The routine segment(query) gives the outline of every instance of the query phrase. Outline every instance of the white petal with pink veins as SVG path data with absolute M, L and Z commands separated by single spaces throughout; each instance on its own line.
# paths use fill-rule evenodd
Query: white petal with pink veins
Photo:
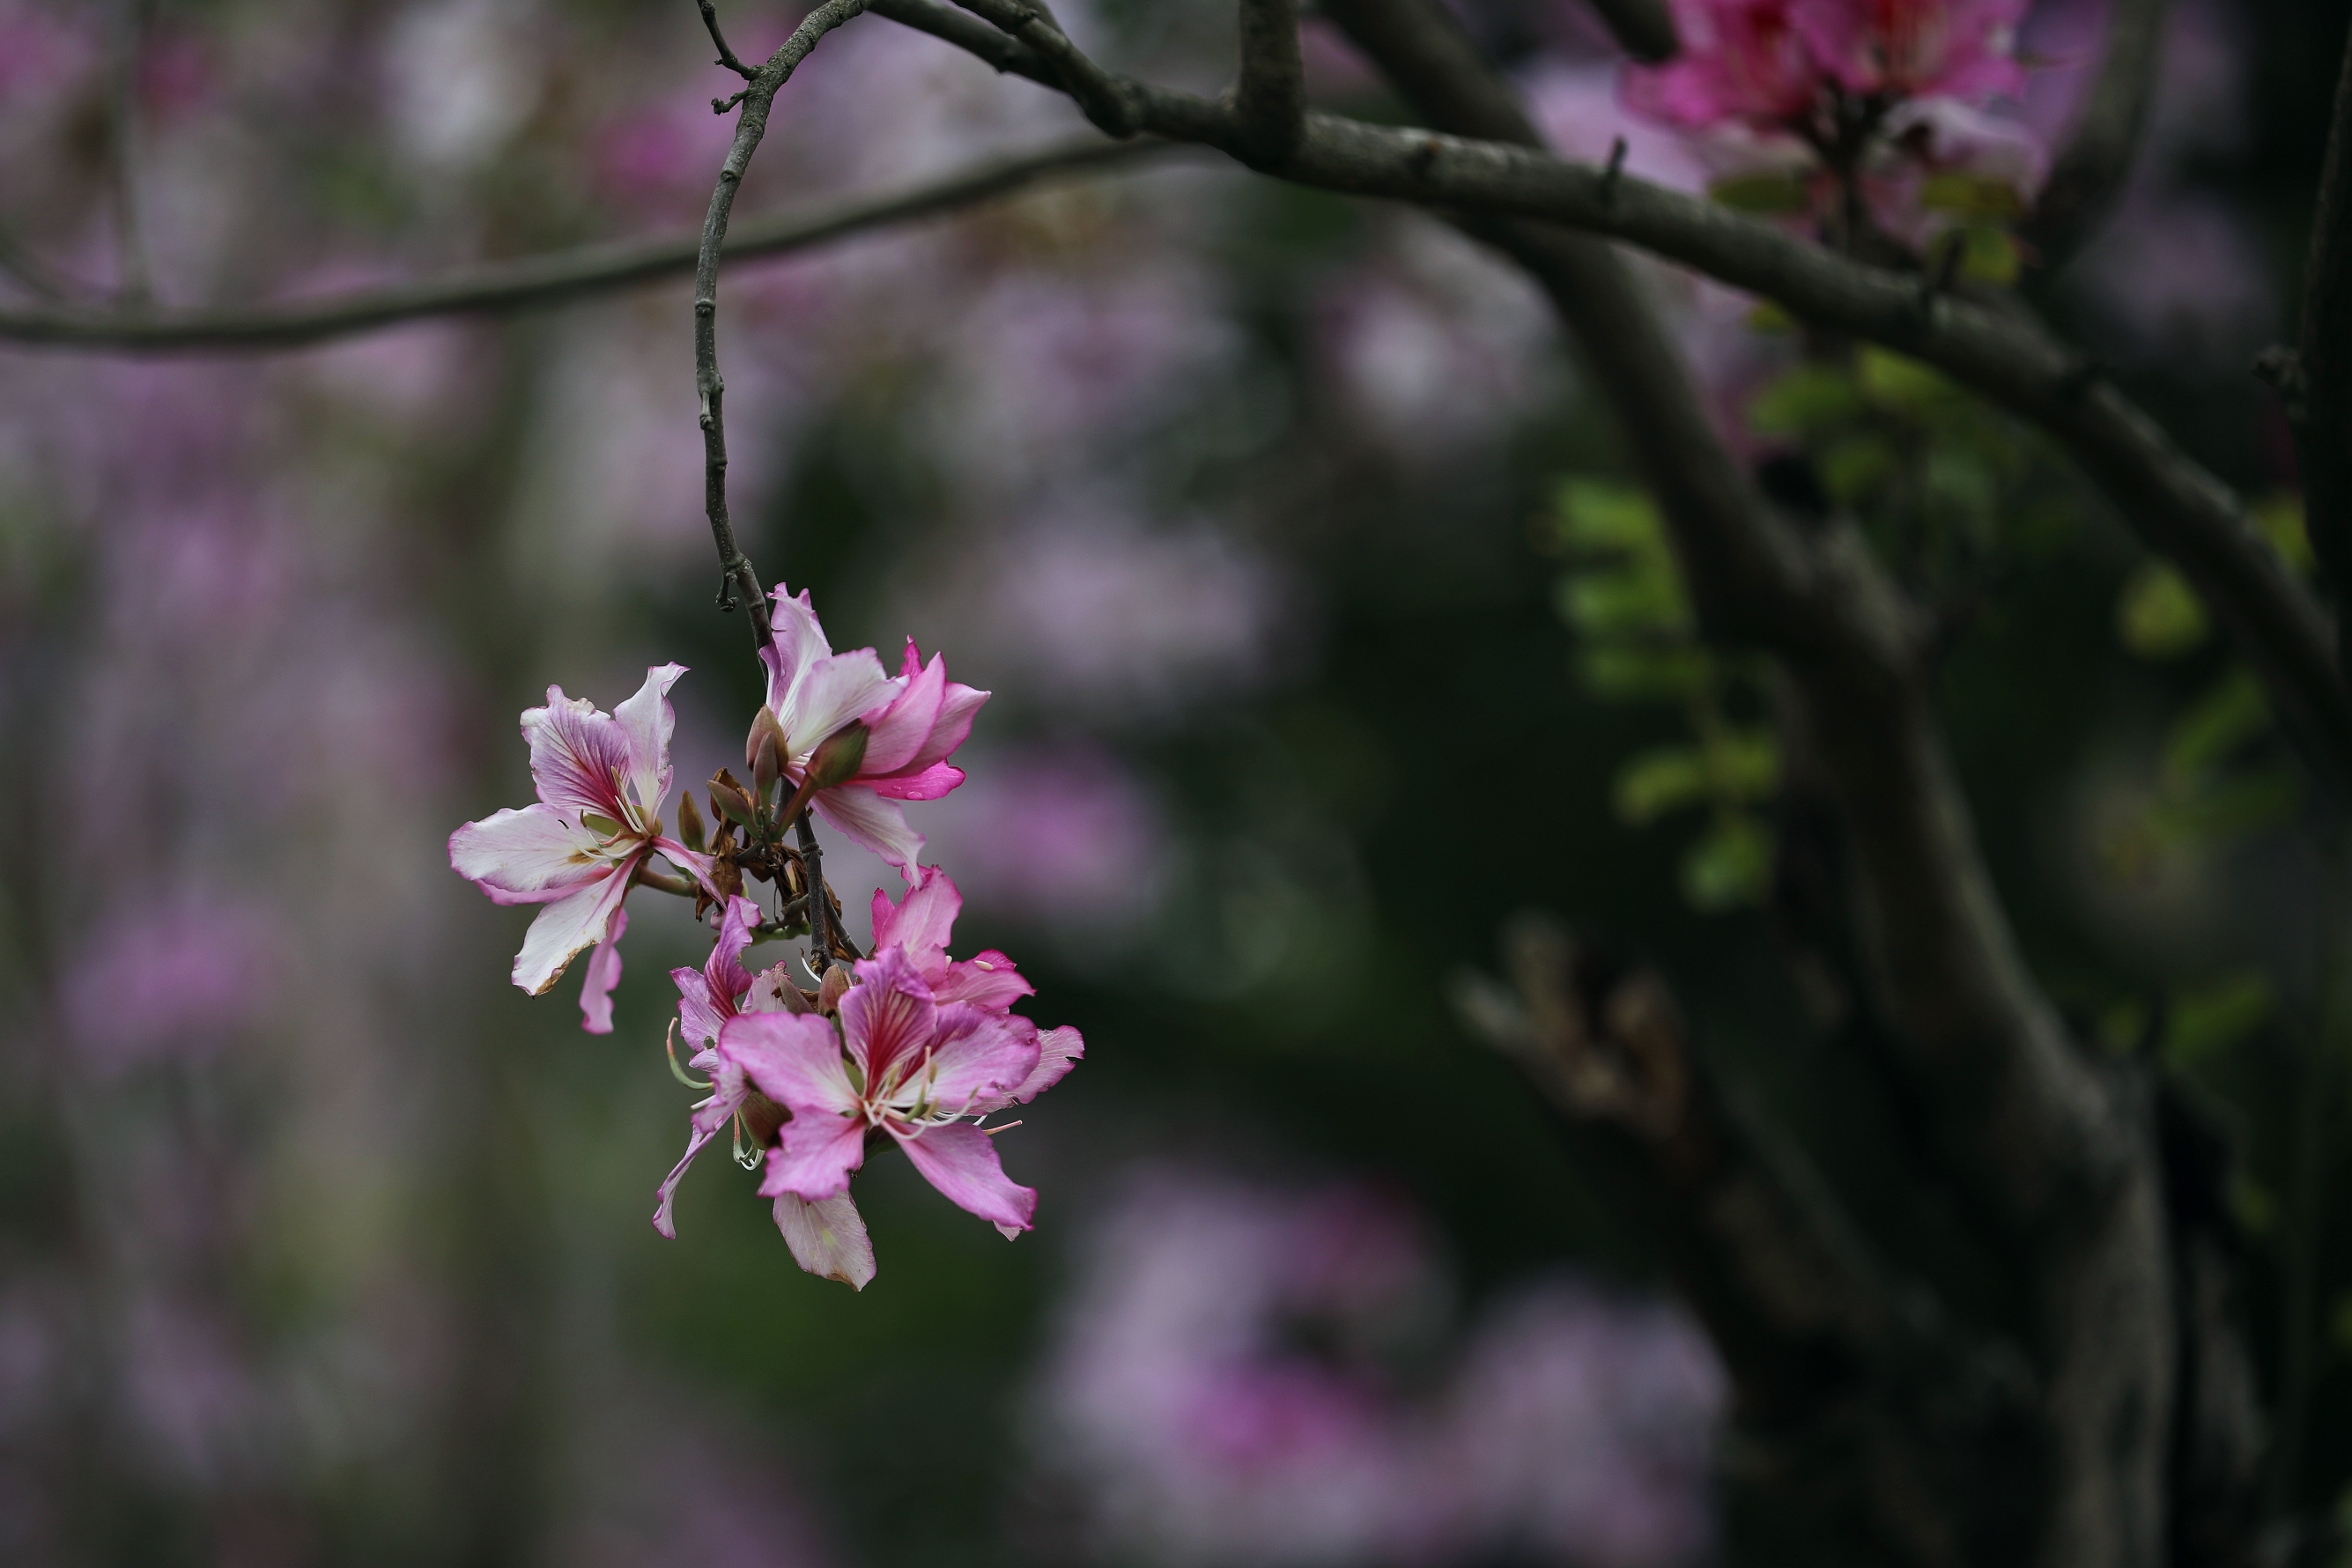
M 617 706 L 614 717 L 625 740 L 629 757 L 629 776 L 638 801 L 648 821 L 658 814 L 673 780 L 668 753 L 676 718 L 667 694 L 687 669 L 676 662 L 650 668 L 639 691 Z
M 796 1262 L 808 1273 L 842 1281 L 860 1291 L 875 1277 L 876 1268 L 869 1237 L 853 1200 L 846 1194 L 814 1204 L 789 1194 L 775 1196 L 773 1216 Z
M 880 798 L 872 789 L 852 784 L 818 791 L 814 803 L 819 815 L 856 842 L 874 851 L 911 879 L 926 839 L 910 828 L 899 804 Z
M 602 879 L 543 907 L 530 927 L 512 970 L 513 982 L 530 994 L 540 995 L 551 989 L 574 957 L 604 941 L 610 922 L 626 895 L 635 862 L 625 862 Z
M 504 904 L 543 903 L 566 897 L 584 884 L 607 875 L 612 862 L 599 853 L 599 838 L 549 805 L 536 804 L 523 808 L 503 808 L 488 818 L 463 826 L 451 836 L 448 847 L 452 868 L 462 877 L 478 884 L 493 901 Z

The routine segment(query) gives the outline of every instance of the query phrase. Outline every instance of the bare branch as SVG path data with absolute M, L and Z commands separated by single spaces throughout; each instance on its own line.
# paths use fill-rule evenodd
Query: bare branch
M 719 55 L 716 63 L 749 80 L 757 75 L 756 68 L 746 65 L 736 56 L 724 37 L 712 0 L 697 0 L 701 17 Z
M 1060 88 L 1060 79 L 1037 52 L 986 23 L 940 0 L 874 0 L 869 8 L 876 15 L 933 36 L 978 57 L 1002 73 L 1015 74 L 1049 88 Z
M 1010 37 L 1028 46 L 1047 63 L 1060 87 L 1078 104 L 1090 121 L 1108 134 L 1123 139 L 1135 133 L 1139 126 L 1128 83 L 1108 72 L 1075 47 L 1050 15 L 1026 0 L 957 0 L 960 5 Z
M 2305 492 L 2306 526 L 2311 542 L 2341 605 L 2352 605 L 2352 41 L 2348 41 L 2337 88 L 2305 275 L 2298 348 L 2294 370 L 2301 396 L 2288 399 Z M 2352 679 L 2352 640 L 2340 647 L 2343 667 Z
M 1240 67 L 1234 105 L 1255 168 L 1276 166 L 1304 133 L 1306 101 L 1297 0 L 1239 0 Z
M 2170 0 L 2116 0 L 2109 15 L 2100 70 L 2084 110 L 2038 200 L 2033 216 L 2021 233 L 2042 268 L 2054 273 L 2104 226 L 2127 181 L 2142 134 L 2160 60 Z
M 535 309 L 692 271 L 700 252 L 700 236 L 593 244 L 515 261 L 465 268 L 417 283 L 352 290 L 302 302 L 243 309 L 156 311 L 0 309 L 0 341 L 134 353 L 261 353 L 320 342 L 425 318 Z M 857 234 L 954 212 L 1059 175 L 1116 167 L 1171 151 L 1174 144 L 1153 138 L 1110 143 L 1093 137 L 994 162 L 889 195 L 844 202 L 810 211 L 772 215 L 731 226 L 721 255 L 730 263 L 791 254 Z
M 1592 5 L 1622 48 L 1637 59 L 1651 62 L 1663 61 L 1676 54 L 1679 45 L 1672 19 L 1664 0 L 1592 0 Z

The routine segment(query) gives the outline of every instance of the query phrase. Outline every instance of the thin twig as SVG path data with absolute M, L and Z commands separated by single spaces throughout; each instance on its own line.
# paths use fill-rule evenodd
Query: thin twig
M 822 870 L 822 851 L 814 831 L 811 813 L 803 809 L 794 820 L 807 901 L 807 921 L 810 936 L 810 971 L 821 976 L 832 961 L 830 947 L 831 913 Z
M 1035 51 L 1055 72 L 1058 84 L 1078 105 L 1089 121 L 1107 134 L 1122 139 L 1134 134 L 1139 127 L 1129 81 L 1108 73 L 1076 47 L 1048 13 L 1024 0 L 957 0 L 966 9 Z
M 600 243 L 509 262 L 463 268 L 421 282 L 352 290 L 302 302 L 247 308 L 154 311 L 75 309 L 0 310 L 0 340 L 82 349 L 141 352 L 268 352 L 333 340 L 424 318 L 533 309 L 692 271 L 700 253 L 698 234 Z M 899 193 L 748 220 L 731 226 L 722 255 L 730 263 L 790 254 L 851 235 L 954 212 L 1059 174 L 1106 169 L 1171 151 L 1174 144 L 1155 138 L 1113 143 L 1091 138 L 990 163 Z
M 1239 0 L 1239 73 L 1234 100 L 1235 110 L 1252 151 L 1253 166 L 1267 169 L 1279 163 L 1304 133 L 1306 101 L 1297 0 Z
M 119 297 L 128 303 L 142 304 L 152 297 L 152 275 L 138 188 L 140 69 L 148 0 L 121 0 L 109 93 L 108 167 L 119 253 Z
M 706 508 L 722 573 L 735 582 L 752 626 L 756 646 L 764 647 L 772 641 L 769 607 L 755 570 L 737 544 L 729 512 L 726 486 L 728 460 L 723 421 L 724 384 L 717 366 L 716 327 L 718 272 L 732 205 L 750 161 L 763 136 L 775 95 L 825 34 L 863 13 L 868 0 L 826 0 L 803 20 L 784 44 L 755 72 L 740 110 L 735 136 L 716 184 L 705 221 L 696 263 L 695 339 L 698 417 L 705 447 Z
M 756 76 L 756 68 L 746 65 L 736 56 L 725 38 L 712 0 L 697 0 L 700 15 L 711 39 L 719 53 L 718 64 L 748 79 Z

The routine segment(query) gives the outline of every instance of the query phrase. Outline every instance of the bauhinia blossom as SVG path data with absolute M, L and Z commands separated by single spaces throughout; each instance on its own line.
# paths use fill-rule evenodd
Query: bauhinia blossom
M 739 897 L 729 900 L 711 953 L 700 970 L 683 967 L 671 971 L 679 993 L 679 1020 L 693 1053 L 689 1066 L 709 1075 L 711 1095 L 693 1107 L 687 1151 L 659 1186 L 653 1226 L 665 1237 L 675 1238 L 674 1205 L 677 1188 L 698 1154 L 732 1122 L 755 1150 L 771 1141 L 787 1113 L 750 1084 L 741 1065 L 717 1050 L 717 1040 L 727 1021 L 740 1015 L 806 1009 L 811 1005 L 780 965 L 755 977 L 744 970 L 740 960 L 761 918 L 753 902 Z M 863 1221 L 847 1194 L 814 1203 L 792 1194 L 772 1194 L 774 1220 L 797 1262 L 807 1271 L 862 1289 L 876 1272 L 871 1247 Z
M 2046 152 L 2029 129 L 1980 112 L 1988 99 L 2021 93 L 2024 77 L 2013 52 L 2015 29 L 2026 0 L 1671 0 L 1682 51 L 1664 65 L 1628 67 L 1622 83 L 1627 106 L 1650 118 L 1712 133 L 1708 153 L 1730 174 L 1793 173 L 1815 159 L 1854 184 L 1884 229 L 1916 243 L 1927 230 L 1917 213 L 1925 176 L 1951 174 L 2030 197 L 2046 172 Z M 1826 179 L 1815 192 L 1814 205 L 1828 211 L 1839 196 L 1835 179 Z
M 835 655 L 805 592 L 793 596 L 781 585 L 774 592 L 773 642 L 760 651 L 768 671 L 768 703 L 784 733 L 784 777 L 794 789 L 805 784 L 820 748 L 834 741 L 825 759 L 843 772 L 820 779 L 808 798 L 821 817 L 912 877 L 925 839 L 907 825 L 899 802 L 938 799 L 957 787 L 965 775 L 946 760 L 969 735 L 974 715 L 991 693 L 950 681 L 940 655 L 925 665 L 909 638 L 898 677 L 887 677 L 872 648 Z
M 1061 1079 L 1084 1051 L 1077 1031 L 1066 1027 L 1044 1032 L 1008 1008 L 1031 989 L 999 953 L 952 962 L 944 952 L 960 898 L 945 875 L 927 867 L 900 907 L 877 899 L 879 940 L 876 955 L 855 965 L 856 983 L 838 993 L 837 1018 L 816 1013 L 738 1011 L 721 1021 L 710 1068 L 718 1092 L 698 1110 L 698 1131 L 728 1094 L 759 1094 L 788 1112 L 768 1151 L 761 1195 L 806 1203 L 818 1216 L 840 1215 L 871 1135 L 889 1137 L 939 1191 L 1011 1237 L 1030 1227 L 1037 1194 L 1010 1181 L 982 1118 L 1033 1098 Z
M 658 854 L 708 883 L 709 862 L 664 833 L 661 813 L 673 779 L 667 752 L 676 720 L 666 693 L 686 669 L 675 663 L 650 668 L 641 689 L 608 715 L 583 699 L 567 699 L 560 687 L 550 686 L 546 706 L 526 710 L 520 719 L 539 801 L 459 827 L 448 842 L 452 867 L 499 904 L 542 904 L 513 963 L 513 983 L 534 995 L 546 994 L 577 954 L 594 947 L 582 998 L 584 1028 L 600 1033 L 611 1029 L 609 993 L 621 973 L 616 944 L 626 924 L 622 901 L 647 858 Z

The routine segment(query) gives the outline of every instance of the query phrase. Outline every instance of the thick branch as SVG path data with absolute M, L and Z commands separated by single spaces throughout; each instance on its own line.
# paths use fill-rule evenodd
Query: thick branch
M 352 290 L 300 302 L 239 309 L 162 311 L 77 309 L 0 310 L 0 340 L 67 347 L 151 353 L 271 351 L 319 342 L 425 318 L 538 308 L 693 271 L 700 253 L 700 236 L 676 236 L 658 239 L 599 243 L 510 262 L 461 268 L 425 281 Z M 730 226 L 721 256 L 730 262 L 789 254 L 869 230 L 954 212 L 1059 174 L 1111 167 L 1169 150 L 1172 144 L 1154 138 L 1109 143 L 1091 138 L 991 163 L 893 195 L 838 203 L 814 210 L 772 215 Z
M 2348 42 L 2336 92 L 2305 276 L 2298 351 L 2298 384 L 2287 400 L 2294 422 L 2309 538 L 2341 606 L 2352 605 L 2352 42 Z M 2352 680 L 2352 641 L 2342 649 L 2343 667 Z
M 2100 69 L 2084 111 L 2039 198 L 2032 217 L 2021 233 L 2042 268 L 2055 272 L 2094 236 L 2110 215 L 2126 182 L 2140 141 L 2160 59 L 2170 0 L 2116 0 L 2109 16 Z
M 2352 703 L 2335 665 L 2326 619 L 2252 526 L 2236 498 L 2098 374 L 2096 365 L 2018 316 L 1921 289 L 1916 278 L 1854 262 L 1725 207 L 1607 171 L 1563 162 L 1523 147 L 1384 127 L 1316 112 L 1281 175 L 1300 184 L 1427 205 L 1549 220 L 1627 240 L 1782 305 L 1804 321 L 1891 348 L 1928 363 L 2056 437 L 2099 482 L 2145 542 L 2180 569 L 2261 676 L 2287 730 L 2320 779 L 2340 798 L 2352 796 Z M 1245 156 L 1244 139 L 1231 110 L 1190 95 L 1123 79 L 1116 84 L 1143 131 Z M 972 8 L 1017 7 L 1017 0 L 968 0 Z
M 1297 0 L 1239 0 L 1239 73 L 1234 104 L 1244 139 L 1251 147 L 1253 166 L 1264 168 L 1278 164 L 1304 132 L 1306 100 Z

